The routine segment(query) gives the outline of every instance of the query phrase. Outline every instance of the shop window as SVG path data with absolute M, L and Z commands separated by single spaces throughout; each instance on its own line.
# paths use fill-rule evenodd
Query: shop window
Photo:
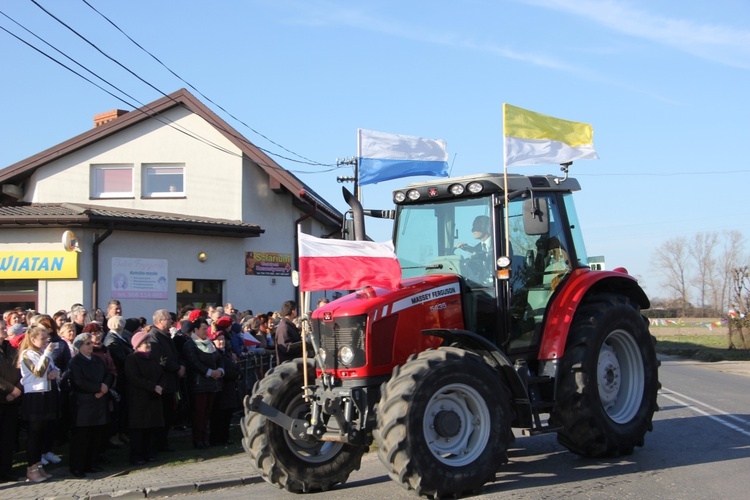
M 204 309 L 212 304 L 214 306 L 223 304 L 223 294 L 222 296 L 223 281 L 219 280 L 203 280 L 177 279 L 177 311 L 189 305 L 199 309 Z
M 143 183 L 142 193 L 144 198 L 181 197 L 185 197 L 184 164 L 144 164 L 142 173 Z
M 0 284 L 0 319 L 3 312 L 17 307 L 21 307 L 26 310 L 32 309 L 36 311 L 38 303 L 38 280 L 3 280 Z
M 133 165 L 128 165 L 111 164 L 109 165 L 93 165 L 91 172 L 91 198 L 131 198 L 134 196 L 133 189 Z

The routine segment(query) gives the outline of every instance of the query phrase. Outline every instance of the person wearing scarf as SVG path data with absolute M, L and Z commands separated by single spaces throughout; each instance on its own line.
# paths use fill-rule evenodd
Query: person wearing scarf
M 150 328 L 147 327 L 135 333 L 131 339 L 131 344 L 134 350 L 125 359 L 124 371 L 128 381 L 127 390 L 128 420 L 130 436 L 130 462 L 134 465 L 141 465 L 156 459 L 156 434 L 164 425 L 163 405 L 161 400 L 162 390 L 160 383 L 162 376 L 162 369 L 157 359 L 151 355 L 151 345 L 148 341 Z
M 224 374 L 224 360 L 222 356 L 208 337 L 208 322 L 203 318 L 198 318 L 193 323 L 193 332 L 190 340 L 184 344 L 182 354 L 188 371 L 187 380 L 188 389 L 191 394 L 192 433 L 194 448 L 199 449 L 208 448 L 208 425 L 213 403 L 216 393 L 222 390 L 222 378 Z

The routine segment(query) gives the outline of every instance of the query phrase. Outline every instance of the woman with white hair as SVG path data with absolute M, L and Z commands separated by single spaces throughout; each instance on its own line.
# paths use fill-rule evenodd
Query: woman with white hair
M 129 341 L 124 338 L 123 334 L 125 323 L 125 318 L 121 316 L 112 316 L 107 322 L 107 326 L 109 330 L 104 338 L 103 343 L 107 349 L 113 361 L 117 373 L 116 384 L 116 390 L 120 396 L 120 400 L 116 401 L 114 414 L 115 418 L 115 427 L 116 435 L 109 441 L 113 444 L 128 442 L 129 438 L 127 437 L 128 423 L 127 419 L 128 413 L 128 405 L 127 401 L 128 393 L 128 382 L 125 370 L 125 362 L 127 357 L 134 351 Z
M 69 363 L 69 368 L 71 387 L 71 407 L 73 411 L 70 453 L 70 473 L 76 477 L 82 478 L 89 472 L 98 472 L 102 470 L 95 462 L 104 429 L 108 419 L 108 407 L 106 395 L 114 381 L 114 376 L 107 369 L 101 358 L 93 353 L 94 347 L 91 333 L 83 333 L 76 336 L 73 343 L 78 352 Z

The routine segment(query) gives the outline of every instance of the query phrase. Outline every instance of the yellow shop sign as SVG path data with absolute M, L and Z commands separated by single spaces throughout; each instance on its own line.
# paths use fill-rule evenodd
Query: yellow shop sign
M 77 263 L 78 253 L 63 251 L 0 251 L 0 279 L 30 279 L 34 278 L 41 279 L 72 278 L 77 278 Z

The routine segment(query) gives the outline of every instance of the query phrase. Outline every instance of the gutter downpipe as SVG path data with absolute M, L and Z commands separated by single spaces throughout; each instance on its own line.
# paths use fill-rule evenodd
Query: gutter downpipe
M 92 255 L 92 309 L 98 308 L 98 287 L 99 265 L 99 247 L 103 241 L 107 239 L 113 232 L 113 224 L 110 222 L 108 229 L 94 241 Z

